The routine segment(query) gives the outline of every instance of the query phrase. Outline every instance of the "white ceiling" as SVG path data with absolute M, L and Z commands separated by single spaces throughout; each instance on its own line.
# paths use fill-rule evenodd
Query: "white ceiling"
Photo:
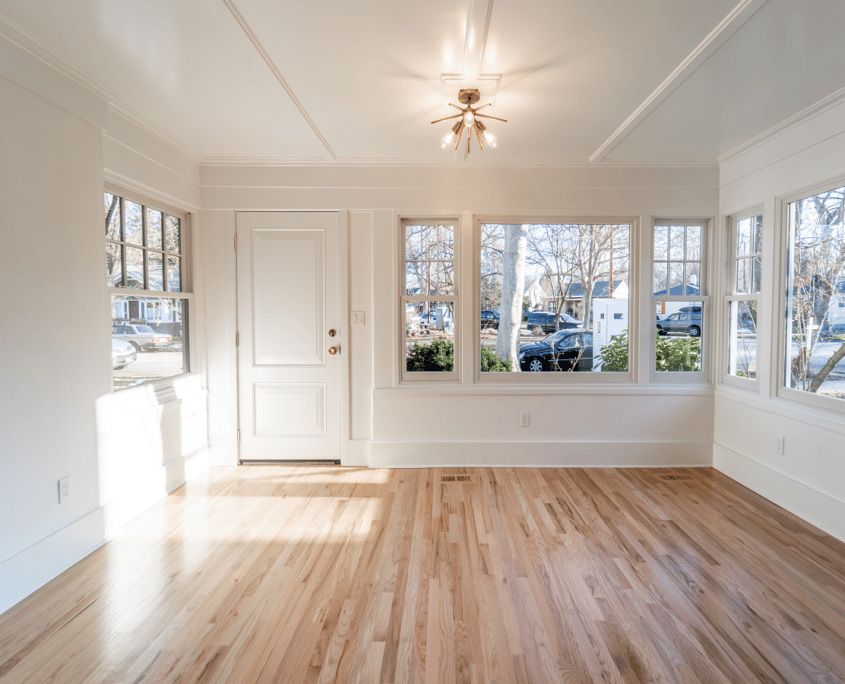
M 390 0 L 219 0 L 0 0 L 0 31 L 107 97 L 116 109 L 204 163 L 386 163 L 457 164 L 711 163 L 821 100 L 845 97 L 845 1 L 831 0 L 429 0 L 423 4 Z M 508 119 L 509 123 L 489 122 L 499 141 L 498 149 L 479 152 L 475 143 L 468 159 L 440 148 L 439 141 L 450 125 L 428 123 L 449 114 L 461 87 L 479 87 L 492 115 Z

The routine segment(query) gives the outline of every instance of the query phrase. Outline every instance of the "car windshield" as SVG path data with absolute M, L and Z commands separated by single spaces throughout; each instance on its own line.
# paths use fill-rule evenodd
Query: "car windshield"
M 156 331 L 147 325 L 135 325 L 135 329 L 137 333 L 150 334 L 154 334 Z
M 581 323 L 577 319 L 568 314 L 562 314 L 561 317 L 565 322 L 572 323 Z

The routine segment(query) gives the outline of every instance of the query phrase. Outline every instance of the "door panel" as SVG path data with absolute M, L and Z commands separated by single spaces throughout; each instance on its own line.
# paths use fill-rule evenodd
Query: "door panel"
M 338 214 L 326 212 L 241 212 L 237 214 L 238 324 L 240 343 L 238 348 L 240 460 L 301 460 L 338 459 L 340 455 L 340 354 L 343 350 L 340 317 Z M 333 338 L 327 334 L 330 329 L 338 332 Z M 329 346 L 340 353 L 328 354 Z

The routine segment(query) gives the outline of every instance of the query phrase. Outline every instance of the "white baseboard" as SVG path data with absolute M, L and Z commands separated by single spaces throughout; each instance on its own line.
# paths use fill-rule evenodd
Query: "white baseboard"
M 437 467 L 639 467 L 712 466 L 712 442 L 612 442 L 371 442 L 369 466 L 374 468 Z
M 347 453 L 345 458 L 342 458 L 342 466 L 364 467 L 368 467 L 370 463 L 370 440 L 349 440 Z
M 141 482 L 134 482 L 137 487 L 133 492 L 100 506 L 86 515 L 0 563 L 0 615 L 94 551 L 119 533 L 124 525 L 175 489 L 207 469 L 209 464 L 208 443 L 192 453 L 179 457 L 162 466 L 155 474 Z
M 791 477 L 719 444 L 714 444 L 713 466 L 722 473 L 841 541 L 845 542 L 845 503 L 796 480 Z
M 0 563 L 0 615 L 35 591 L 98 548 L 106 541 L 103 508 L 99 507 L 56 532 Z

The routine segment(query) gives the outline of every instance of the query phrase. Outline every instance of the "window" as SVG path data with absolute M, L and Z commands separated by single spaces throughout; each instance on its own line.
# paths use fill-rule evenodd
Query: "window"
M 628 373 L 629 290 L 631 222 L 615 221 L 532 223 L 496 223 L 480 221 L 477 229 L 480 309 L 478 368 L 480 378 L 500 380 L 519 374 L 531 379 L 586 381 L 591 375 L 594 382 L 600 375 L 619 381 L 619 373 Z
M 403 321 L 401 376 L 403 380 L 452 379 L 457 378 L 456 367 L 455 331 L 457 320 L 457 298 L 455 272 L 455 242 L 456 222 L 448 220 L 424 221 L 406 219 L 401 222 L 402 232 L 402 278 L 400 302 L 400 316 Z
M 655 342 L 655 362 L 654 369 L 656 373 L 680 372 L 690 373 L 702 371 L 703 343 L 706 326 L 706 304 L 709 299 L 705 296 L 703 276 L 706 272 L 705 251 L 705 221 L 655 221 L 654 230 L 653 265 L 653 297 L 657 338 Z
M 106 273 L 111 299 L 113 388 L 117 389 L 180 375 L 189 371 L 188 318 L 191 298 L 185 272 L 184 226 L 186 221 L 183 215 L 111 192 L 105 192 Z
M 821 403 L 836 406 L 829 398 L 845 400 L 845 315 L 839 306 L 845 295 L 845 186 L 787 203 L 788 222 L 787 273 L 785 308 L 785 387 L 795 391 L 794 398 L 828 397 Z
M 725 302 L 728 319 L 727 373 L 730 378 L 756 379 L 757 365 L 757 320 L 762 268 L 762 214 L 754 213 L 732 217 L 730 224 L 730 255 Z

